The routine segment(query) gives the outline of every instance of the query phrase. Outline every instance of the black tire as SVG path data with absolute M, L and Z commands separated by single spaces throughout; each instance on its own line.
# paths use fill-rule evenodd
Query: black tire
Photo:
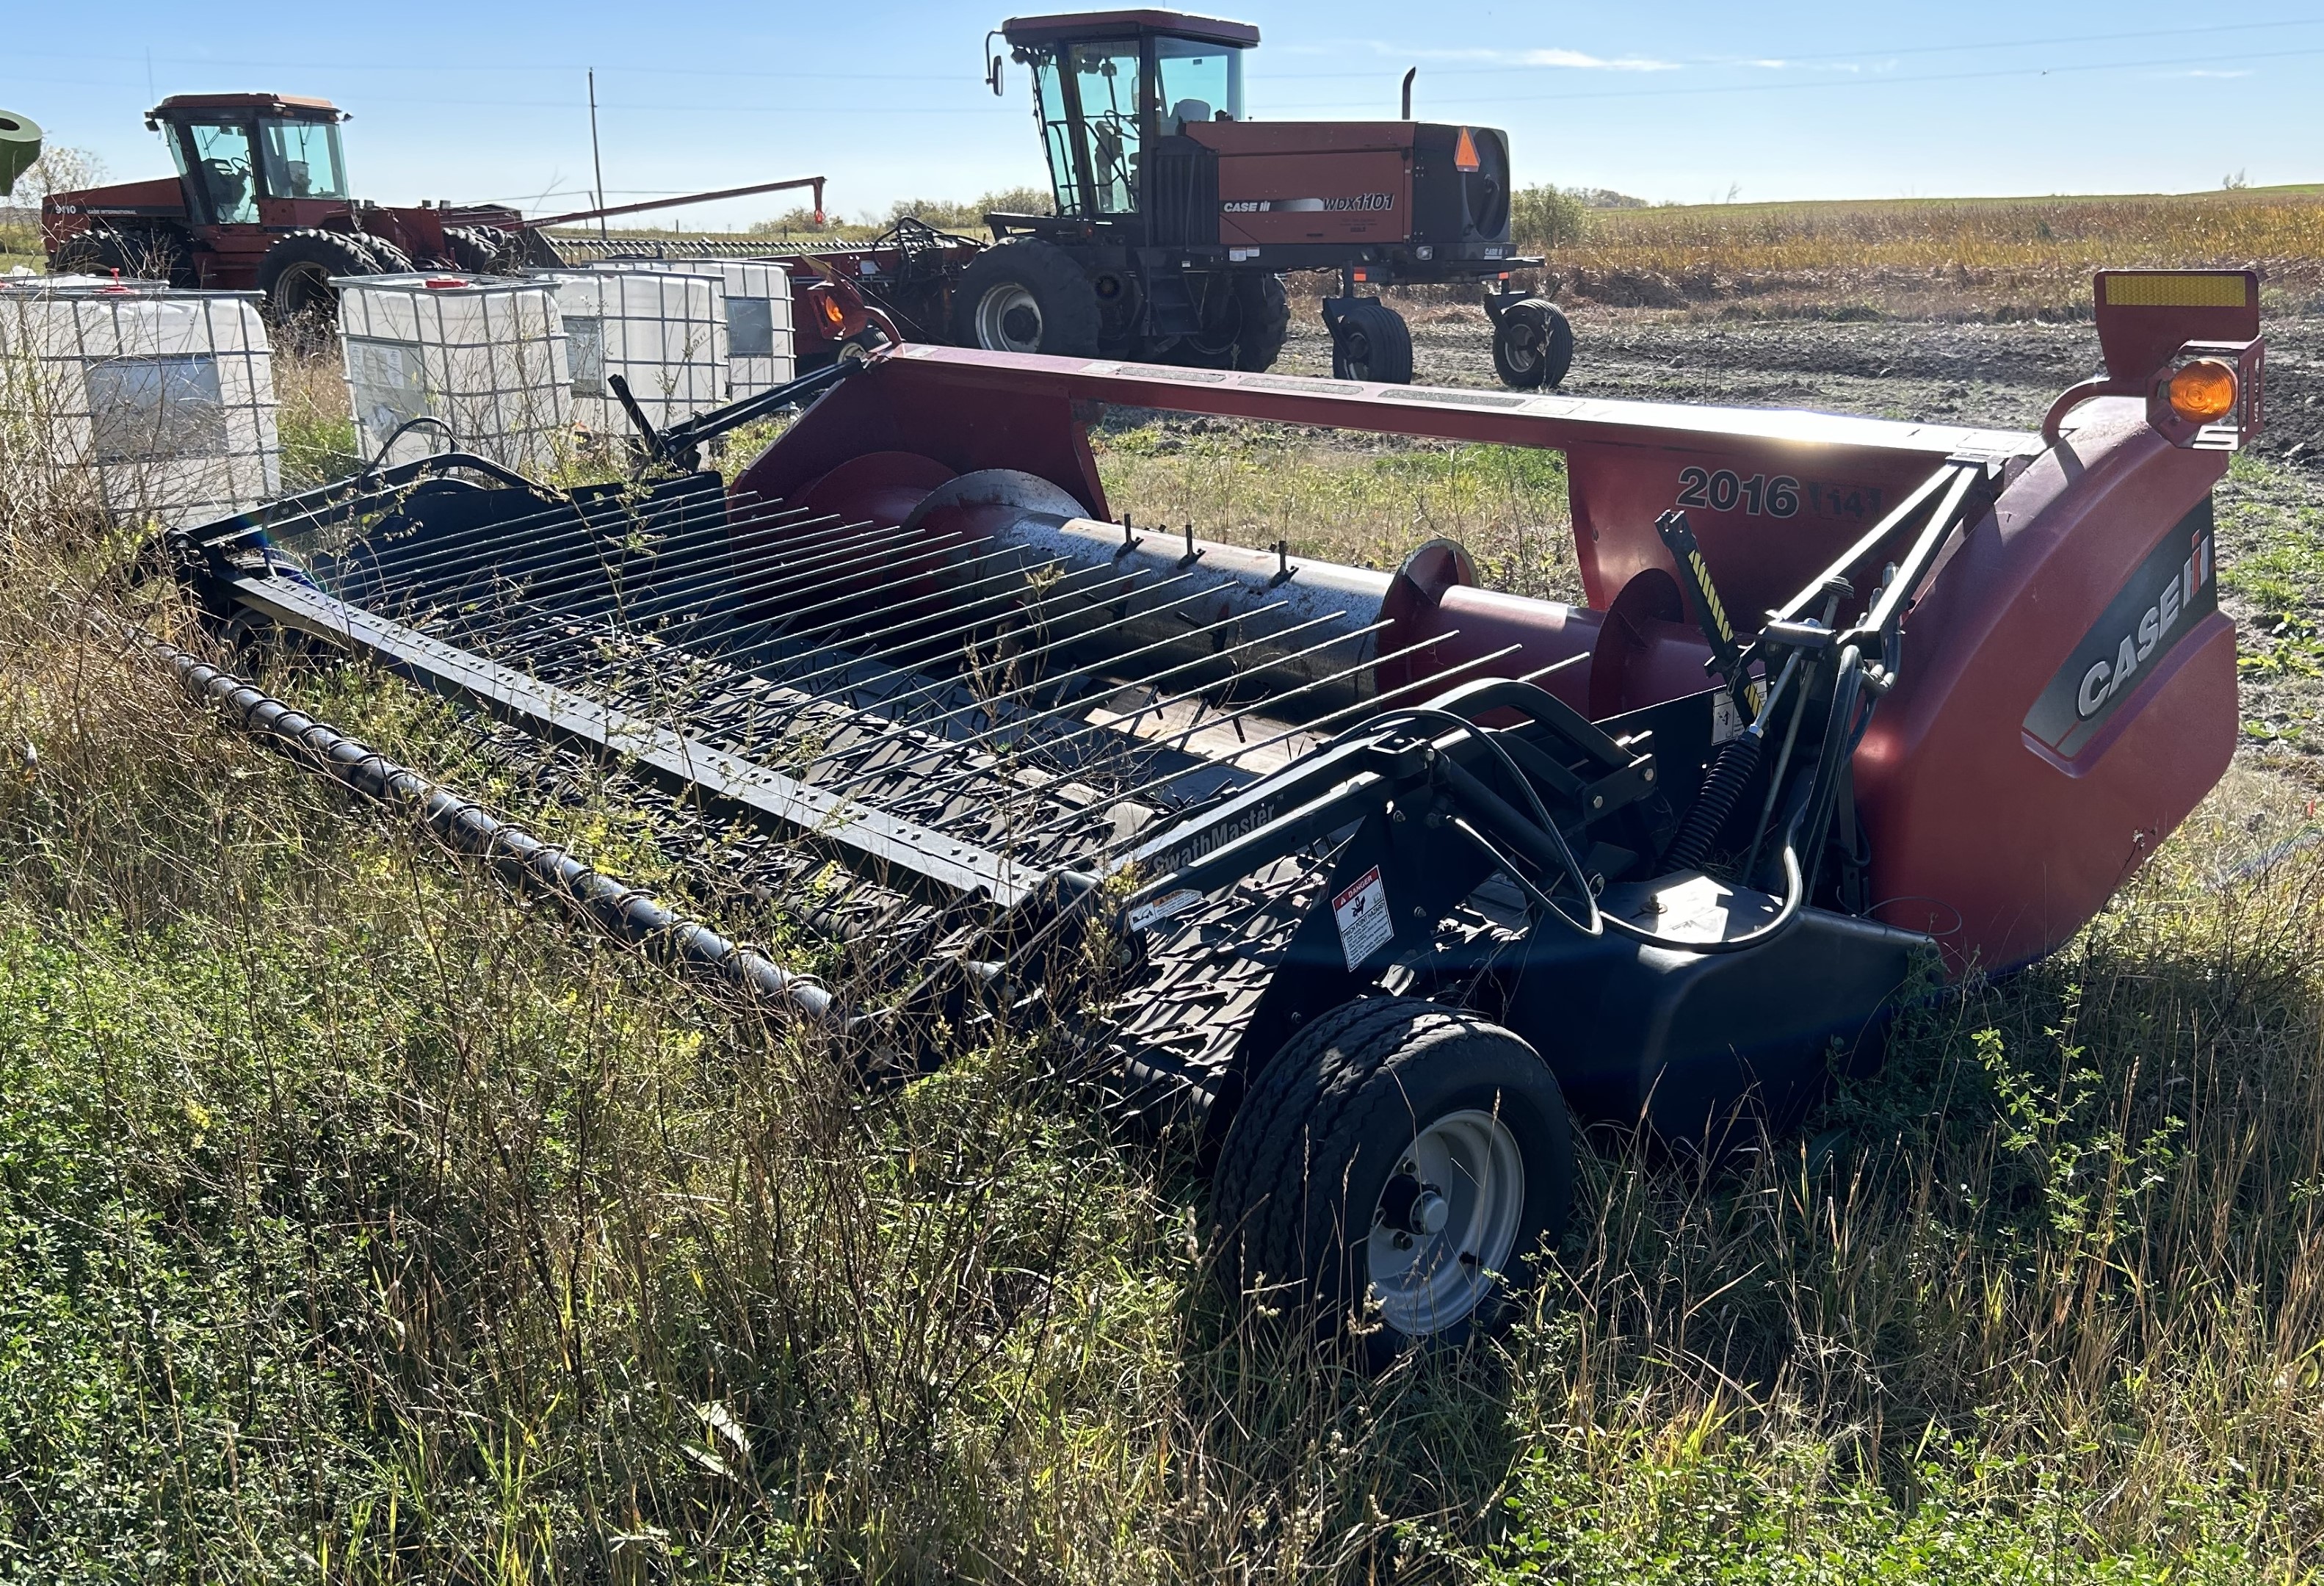
M 338 293 L 329 285 L 330 278 L 387 272 L 365 239 L 318 229 L 304 228 L 284 234 L 269 249 L 257 266 L 255 284 L 264 297 L 270 316 L 281 327 L 334 314 Z
M 1508 1321 L 1527 1276 L 1524 1259 L 1561 1239 L 1571 1203 L 1573 1168 L 1570 1121 L 1556 1080 L 1534 1049 L 1512 1033 L 1471 1014 L 1413 998 L 1371 997 L 1343 1005 L 1314 1020 L 1260 1072 L 1229 1128 L 1213 1188 L 1209 1245 L 1217 1273 L 1231 1295 L 1262 1294 L 1325 1335 L 1354 1330 L 1373 1366 L 1414 1345 L 1452 1346 Z M 1481 1173 L 1467 1186 L 1422 1184 L 1411 1169 L 1431 1131 L 1486 1130 L 1498 1123 L 1522 1169 L 1515 1185 Z M 1374 1287 L 1376 1253 L 1390 1264 L 1405 1259 L 1392 1242 L 1403 1236 L 1413 1268 L 1459 1277 L 1453 1300 L 1419 1301 Z M 1513 1213 L 1514 1227 L 1498 1274 L 1452 1247 L 1467 1240 L 1495 1245 Z M 1412 1222 L 1427 1194 L 1439 1191 L 1447 1221 L 1427 1232 Z M 1480 1223 L 1488 1202 L 1502 1210 Z
M 370 255 L 374 266 L 371 273 L 395 274 L 414 272 L 419 268 L 412 258 L 397 244 L 383 237 L 366 235 L 358 239 L 364 252 Z
M 1333 326 L 1334 378 L 1345 380 L 1398 384 L 1410 383 L 1413 373 L 1413 355 L 1408 326 L 1400 315 L 1376 299 L 1356 299 L 1348 302 Z
M 952 335 L 958 345 L 997 351 L 1035 352 L 1061 356 L 1095 356 L 1099 348 L 1100 312 L 1095 289 L 1085 272 L 1063 250 L 1039 238 L 1009 237 L 979 254 L 964 272 L 953 296 Z
M 497 234 L 485 227 L 444 227 L 445 252 L 450 264 L 466 273 L 492 273 L 501 269 L 502 244 Z
M 1290 309 L 1285 283 L 1278 275 L 1245 276 L 1236 282 L 1241 314 L 1241 328 L 1235 341 L 1233 367 L 1245 372 L 1263 372 L 1275 364 L 1289 334 Z
M 174 286 L 193 287 L 199 283 L 188 238 L 173 227 L 163 226 L 115 226 L 99 224 L 67 239 L 50 260 L 50 269 L 55 273 L 83 273 L 103 276 L 117 272 L 122 279 L 164 281 Z
M 1492 330 L 1492 356 L 1497 373 L 1504 384 L 1516 389 L 1558 388 L 1571 367 L 1575 342 L 1570 322 L 1555 305 L 1538 298 L 1527 298 L 1508 307 Z

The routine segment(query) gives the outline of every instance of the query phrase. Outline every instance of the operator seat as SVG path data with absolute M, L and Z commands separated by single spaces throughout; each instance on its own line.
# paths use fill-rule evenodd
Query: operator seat
M 1175 103 L 1170 114 L 1173 125 L 1169 131 L 1174 134 L 1182 134 L 1188 124 L 1208 122 L 1213 119 L 1213 108 L 1208 103 L 1198 98 L 1189 97 Z

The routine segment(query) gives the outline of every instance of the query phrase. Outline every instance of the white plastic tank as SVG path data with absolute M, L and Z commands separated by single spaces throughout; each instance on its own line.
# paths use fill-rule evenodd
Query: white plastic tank
M 81 479 L 92 484 L 96 504 L 117 523 L 175 526 L 198 523 L 257 505 L 281 490 L 280 454 L 271 347 L 255 294 L 173 290 L 163 284 L 12 276 L 0 279 L 0 448 L 35 458 L 60 481 Z
M 452 429 L 452 445 L 530 474 L 551 471 L 570 454 L 574 415 L 566 330 L 551 285 L 528 279 L 420 272 L 339 278 L 339 321 L 346 373 L 363 452 L 374 456 L 401 426 L 421 416 L 440 420 Z M 387 460 L 397 463 L 448 448 L 444 434 L 424 426 L 399 438 Z
M 576 422 L 600 436 L 629 436 L 635 430 L 611 388 L 610 377 L 620 374 L 650 422 L 661 429 L 695 412 L 713 410 L 725 401 L 727 345 L 723 280 L 695 274 L 577 270 L 534 272 L 555 291 L 567 335 L 569 387 Z
M 731 401 L 755 395 L 792 380 L 796 371 L 790 279 L 784 265 L 762 261 L 681 256 L 660 259 L 608 260 L 591 266 L 597 271 L 663 272 L 710 277 L 723 283 L 727 353 L 725 397 Z

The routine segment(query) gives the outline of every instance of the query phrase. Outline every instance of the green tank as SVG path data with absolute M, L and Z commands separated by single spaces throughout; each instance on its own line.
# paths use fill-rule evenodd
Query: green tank
M 0 197 L 7 196 L 12 192 L 14 182 L 42 155 L 42 129 L 28 117 L 0 108 Z

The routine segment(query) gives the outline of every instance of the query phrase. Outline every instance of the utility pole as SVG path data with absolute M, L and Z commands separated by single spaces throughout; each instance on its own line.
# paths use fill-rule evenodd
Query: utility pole
M 595 207 L 600 209 L 605 208 L 601 155 L 599 145 L 596 101 L 595 95 L 594 68 L 587 70 L 588 91 L 595 187 Z M 602 240 L 608 235 L 605 217 L 600 216 L 599 220 Z

